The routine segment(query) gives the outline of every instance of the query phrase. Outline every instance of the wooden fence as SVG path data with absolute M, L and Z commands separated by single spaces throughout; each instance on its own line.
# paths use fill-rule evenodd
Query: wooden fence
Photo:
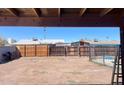
M 38 57 L 47 56 L 91 56 L 89 57 L 94 56 L 98 56 L 107 55 L 114 56 L 116 53 L 117 47 L 104 47 L 106 46 L 102 47 L 93 47 L 79 46 L 81 47 L 75 46 L 55 46 L 39 45 L 19 45 L 18 47 L 17 45 L 18 54 L 21 56 L 25 57 L 29 57 L 40 56 Z
M 89 47 L 80 47 L 68 46 L 69 47 L 60 46 L 62 47 L 58 46 L 51 46 L 53 47 L 49 47 L 49 52 L 50 54 L 48 55 L 53 56 L 89 56 Z
M 95 56 L 99 56 L 106 55 L 111 56 L 115 56 L 117 52 L 117 49 L 120 47 L 112 46 L 98 46 L 94 47 L 90 47 L 90 53 Z
M 66 48 L 63 46 L 58 47 L 54 46 L 50 46 L 52 47 L 49 47 L 49 56 L 66 56 Z
M 18 55 L 19 55 L 23 57 L 32 57 L 37 56 L 41 57 L 44 56 L 48 56 L 48 50 L 49 50 L 47 45 L 20 45 L 16 46 L 18 51 Z

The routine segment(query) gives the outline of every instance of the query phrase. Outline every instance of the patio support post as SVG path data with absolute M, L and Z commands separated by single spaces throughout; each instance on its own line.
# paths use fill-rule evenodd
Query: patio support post
M 121 47 L 121 55 L 122 67 L 122 83 L 124 86 L 124 27 L 121 26 L 120 29 L 120 35 Z

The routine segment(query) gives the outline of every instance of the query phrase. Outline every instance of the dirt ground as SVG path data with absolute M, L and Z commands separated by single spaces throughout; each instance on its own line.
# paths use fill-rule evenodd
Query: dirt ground
M 0 84 L 24 84 L 28 85 L 31 84 L 35 85 L 44 84 L 66 84 L 88 84 L 110 84 L 111 82 L 112 68 L 98 64 L 92 63 L 94 62 L 89 62 L 89 59 L 86 57 L 22 57 L 22 58 L 9 62 L 5 64 L 0 64 Z

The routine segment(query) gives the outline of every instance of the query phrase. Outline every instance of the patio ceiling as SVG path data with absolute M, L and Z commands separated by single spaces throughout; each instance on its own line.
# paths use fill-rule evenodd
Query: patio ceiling
M 88 27 L 105 26 L 109 27 L 108 26 L 112 27 L 119 26 L 121 22 L 122 24 L 123 22 L 124 12 L 124 9 L 116 8 L 0 8 L 0 25 L 3 26 L 44 26 L 57 27 L 55 26 L 62 27 Z

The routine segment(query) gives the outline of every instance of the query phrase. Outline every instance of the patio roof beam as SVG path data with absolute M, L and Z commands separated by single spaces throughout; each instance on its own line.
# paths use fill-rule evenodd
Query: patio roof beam
M 33 11 L 37 17 L 40 17 L 41 15 L 41 11 L 37 8 L 32 8 Z
M 80 11 L 80 12 L 79 16 L 83 16 L 87 9 L 88 8 L 82 8 Z
M 61 8 L 58 8 L 58 17 L 61 17 Z
M 100 14 L 100 16 L 103 16 L 107 14 L 114 9 L 112 8 L 105 8 Z
M 48 9 L 46 8 L 41 8 L 41 11 L 44 16 L 47 16 L 48 14 Z
M 61 21 L 60 23 L 60 18 L 58 17 L 18 17 L 20 18 L 16 17 L 0 17 L 1 20 L 0 23 L 1 26 L 43 26 L 56 27 L 56 26 L 59 27 L 111 27 L 118 26 L 118 24 L 116 24 L 115 19 L 115 18 L 111 16 L 106 16 L 108 17 L 101 18 L 97 16 L 90 17 L 86 16 L 87 17 L 83 16 L 85 17 L 61 17 Z
M 5 8 L 6 12 L 7 11 L 14 16 L 19 16 L 19 14 L 15 9 L 11 8 Z

